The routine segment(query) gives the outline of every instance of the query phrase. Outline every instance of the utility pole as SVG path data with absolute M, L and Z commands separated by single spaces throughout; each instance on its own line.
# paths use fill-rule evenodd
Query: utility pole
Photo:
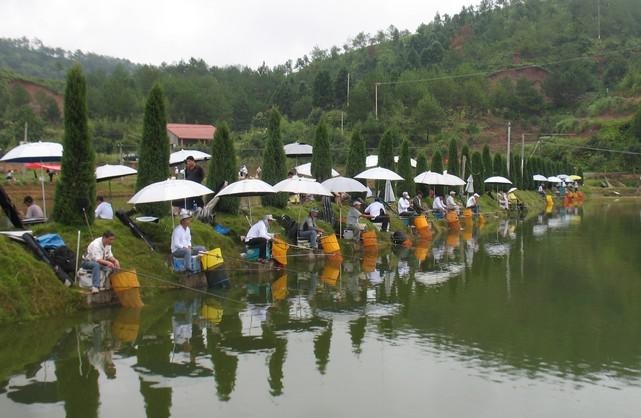
M 341 111 L 341 135 L 343 135 L 344 131 L 343 133 L 344 125 L 344 113 L 345 112 Z
M 378 120 L 378 89 L 379 83 L 375 83 L 375 119 Z
M 348 71 L 347 78 L 347 92 L 346 103 L 347 107 L 349 107 L 349 103 L 350 87 L 350 74 Z
M 597 0 L 597 17 L 598 35 L 598 39 L 601 40 L 601 30 L 600 11 L 600 0 Z
M 28 122 L 25 122 L 24 129 L 24 141 L 25 143 L 28 142 Z
M 508 122 L 507 135 L 507 170 L 508 178 L 510 175 L 510 163 L 511 155 L 510 157 L 511 139 L 511 122 Z

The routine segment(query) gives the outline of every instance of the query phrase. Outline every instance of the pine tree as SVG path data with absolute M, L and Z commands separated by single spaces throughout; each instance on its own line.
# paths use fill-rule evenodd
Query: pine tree
M 460 160 L 462 165 L 463 163 L 464 158 L 465 160 L 465 168 L 464 172 L 461 172 L 461 175 L 464 180 L 468 180 L 467 179 L 471 173 L 470 167 L 471 165 L 470 151 L 468 146 L 467 144 L 462 147 Z M 462 170 L 462 166 L 461 167 L 461 171 Z
M 387 130 L 384 134 L 382 138 L 379 143 L 378 154 L 378 166 L 392 170 L 394 169 L 394 134 L 391 130 Z
M 211 150 L 211 158 L 208 165 L 207 186 L 211 189 L 217 192 L 224 187 L 225 181 L 229 184 L 237 180 L 237 164 L 235 150 L 228 126 L 226 122 L 222 122 L 218 127 L 213 138 Z M 226 196 L 221 198 L 216 207 L 219 211 L 233 214 L 237 214 L 239 207 L 239 198 L 230 196 Z
M 331 79 L 329 73 L 324 70 L 320 70 L 313 82 L 312 100 L 313 106 L 326 110 L 330 109 L 334 101 L 334 92 Z
M 68 72 L 65 90 L 64 103 L 64 138 L 63 142 L 64 152 L 62 157 L 60 178 L 56 186 L 53 217 L 57 222 L 67 225 L 83 224 L 85 212 L 90 223 L 93 223 L 94 215 L 96 181 L 95 176 L 95 154 L 89 136 L 86 95 L 86 82 L 80 65 L 75 65 Z
M 482 157 L 478 151 L 475 151 L 472 155 L 470 167 L 470 173 L 472 174 L 474 183 L 474 189 L 476 193 L 482 194 L 485 189 L 484 185 Z
M 415 184 L 413 179 L 414 177 L 412 173 L 411 160 L 409 149 L 409 143 L 407 139 L 404 139 L 401 145 L 401 150 L 398 163 L 398 174 L 405 179 L 397 183 L 397 195 L 403 192 L 407 192 L 413 197 L 415 193 Z
M 448 173 L 458 176 L 460 175 L 459 169 L 458 152 L 457 144 L 455 139 L 451 139 L 449 144 L 448 161 Z
M 155 85 L 150 92 L 145 106 L 142 139 L 140 145 L 138 171 L 136 189 L 137 191 L 152 183 L 166 180 L 169 176 L 169 141 L 166 129 L 166 116 L 163 92 L 159 85 Z M 169 204 L 165 202 L 140 205 L 139 208 L 146 214 L 161 217 L 169 212 Z
M 311 163 L 311 175 L 319 182 L 321 182 L 331 178 L 332 162 L 332 158 L 327 127 L 323 119 L 321 120 L 316 129 L 315 138 Z
M 350 144 L 348 157 L 346 171 L 346 177 L 353 177 L 360 173 L 366 169 L 366 149 L 364 140 L 360 134 L 360 130 L 355 129 L 352 134 Z
M 493 167 L 493 171 L 492 175 L 497 176 L 503 176 L 503 165 L 504 167 L 502 155 L 498 153 L 495 153 L 492 165 Z
M 493 165 L 492 158 L 489 147 L 487 144 L 483 147 L 482 151 L 483 173 L 483 178 L 484 180 L 494 175 Z
M 287 177 L 286 159 L 281 138 L 280 122 L 281 118 L 280 114 L 276 108 L 272 108 L 268 125 L 266 143 L 263 156 L 262 180 L 273 185 Z M 263 206 L 271 206 L 279 208 L 283 208 L 286 206 L 288 197 L 286 193 L 276 193 L 278 194 L 267 195 L 262 197 L 262 202 Z

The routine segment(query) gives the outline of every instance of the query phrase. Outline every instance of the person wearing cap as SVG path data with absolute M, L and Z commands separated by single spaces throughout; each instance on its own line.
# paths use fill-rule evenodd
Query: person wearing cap
M 304 221 L 299 227 L 298 237 L 302 239 L 309 239 L 310 247 L 314 249 L 318 249 L 318 243 L 317 241 L 318 235 L 324 231 L 316 225 L 316 219 L 318 215 L 319 211 L 316 207 L 309 210 L 309 214 Z
M 452 190 L 453 191 L 450 191 L 448 196 L 446 200 L 446 204 L 447 210 L 453 210 L 457 212 L 458 213 L 460 207 L 455 200 L 456 192 Z
M 184 210 L 180 215 L 180 224 L 175 227 L 172 233 L 171 242 L 171 255 L 177 258 L 183 257 L 185 261 L 185 266 L 188 271 L 191 264 L 191 259 L 192 255 L 196 255 L 200 252 L 206 252 L 205 248 L 201 246 L 192 246 L 190 227 L 191 221 L 191 214 Z
M 476 193 L 475 193 L 467 200 L 466 207 L 467 208 L 472 210 L 474 214 L 478 214 L 480 210 L 478 203 L 478 199 L 481 197 Z
M 259 248 L 259 261 L 263 261 L 266 259 L 266 255 L 268 242 L 272 241 L 275 234 L 269 233 L 268 230 L 271 223 L 275 220 L 271 214 L 266 215 L 252 226 L 249 230 L 245 238 L 246 245 L 250 248 Z
M 387 232 L 389 223 L 389 218 L 386 214 L 385 208 L 380 198 L 377 197 L 363 212 L 370 217 L 371 222 L 376 223 L 381 223 L 381 230 Z
M 347 214 L 347 220 L 346 222 L 347 228 L 352 230 L 354 234 L 355 239 L 358 240 L 360 236 L 361 227 L 358 221 L 360 217 L 364 216 L 360 211 L 362 204 L 359 200 L 355 200 L 349 210 Z
M 410 197 L 408 193 L 409 192 L 403 192 L 401 197 L 399 199 L 397 207 L 398 208 L 398 212 L 400 216 L 410 216 L 414 214 L 410 212 L 411 205 L 410 202 Z
M 519 199 L 514 192 L 518 189 L 514 187 L 508 191 L 508 193 L 507 198 L 509 206 L 513 207 L 514 208 L 521 209 L 522 205 Z

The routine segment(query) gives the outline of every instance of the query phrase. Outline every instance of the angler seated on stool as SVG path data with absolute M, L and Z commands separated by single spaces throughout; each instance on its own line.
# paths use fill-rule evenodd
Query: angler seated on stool
M 360 217 L 366 217 L 360 212 L 361 204 L 360 200 L 355 200 L 350 208 L 348 212 L 347 217 L 346 225 L 347 225 L 346 229 L 352 231 L 353 237 L 356 241 L 360 241 L 360 233 L 362 229 L 364 229 L 365 225 L 358 222 Z
M 81 268 L 91 271 L 92 277 L 92 282 L 91 293 L 98 293 L 101 280 L 101 272 L 104 271 L 110 272 L 120 268 L 120 263 L 112 254 L 111 246 L 115 238 L 115 234 L 108 230 L 103 233 L 101 237 L 94 239 L 89 245 L 82 261 Z
M 191 214 L 184 210 L 180 215 L 180 224 L 173 230 L 171 240 L 171 252 L 173 257 L 180 258 L 184 258 L 185 270 L 192 270 L 192 255 L 196 255 L 201 252 L 205 252 L 207 250 L 202 246 L 192 246 L 190 228 L 189 228 L 191 221 Z
M 244 240 L 248 248 L 258 248 L 259 252 L 259 261 L 264 262 L 267 257 L 267 244 L 272 241 L 275 235 L 268 232 L 269 227 L 274 220 L 275 220 L 271 214 L 269 214 L 264 216 L 264 218 L 255 223 L 249 230 Z
M 324 232 L 323 229 L 317 227 L 316 223 L 316 219 L 318 215 L 319 210 L 315 208 L 310 209 L 308 217 L 304 221 L 299 227 L 298 235 L 299 239 L 308 239 L 312 249 L 318 249 L 318 238 L 321 233 Z

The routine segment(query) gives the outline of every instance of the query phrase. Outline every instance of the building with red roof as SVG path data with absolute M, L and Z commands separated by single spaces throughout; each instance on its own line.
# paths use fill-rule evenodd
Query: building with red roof
M 212 125 L 178 124 L 168 123 L 167 126 L 167 131 L 171 144 L 175 146 L 183 146 L 192 145 L 198 143 L 206 144 L 213 140 L 216 129 L 216 127 Z

